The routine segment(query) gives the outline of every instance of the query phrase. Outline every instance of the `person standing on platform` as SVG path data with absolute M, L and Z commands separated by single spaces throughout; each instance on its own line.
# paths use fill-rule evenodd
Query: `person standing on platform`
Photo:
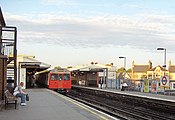
M 34 89 L 35 85 L 35 77 L 36 76 L 32 75 L 31 82 L 31 87 L 33 87 Z
M 18 85 L 20 86 L 17 86 L 14 90 L 14 91 L 13 95 L 17 97 L 20 97 L 21 99 L 21 106 L 26 106 L 26 95 L 27 95 L 22 89 L 24 85 L 24 83 L 22 82 Z
M 123 83 L 121 81 L 120 87 L 121 91 L 124 91 Z
M 100 86 L 101 90 L 103 85 L 103 81 L 102 77 L 99 81 Z
M 125 81 L 122 85 L 123 87 L 123 91 L 127 89 L 128 87 L 127 83 Z

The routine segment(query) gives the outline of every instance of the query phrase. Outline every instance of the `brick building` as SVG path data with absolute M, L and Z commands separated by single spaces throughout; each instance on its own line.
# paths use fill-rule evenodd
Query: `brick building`
M 3 94 L 5 89 L 6 81 L 6 77 L 7 63 L 7 56 L 5 55 L 3 55 L 2 50 L 3 49 L 2 42 L 2 27 L 5 27 L 6 26 L 3 16 L 1 9 L 0 7 L 0 99 L 3 99 Z

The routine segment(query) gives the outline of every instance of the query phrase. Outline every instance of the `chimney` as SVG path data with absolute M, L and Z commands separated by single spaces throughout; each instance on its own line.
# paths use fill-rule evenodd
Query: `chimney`
M 148 65 L 149 63 L 149 69 L 152 69 L 152 63 L 149 59 Z

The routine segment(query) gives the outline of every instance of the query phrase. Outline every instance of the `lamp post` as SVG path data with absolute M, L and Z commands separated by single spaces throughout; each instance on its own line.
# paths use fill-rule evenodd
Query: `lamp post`
M 121 57 L 118 58 L 123 59 L 124 59 L 124 71 L 126 68 L 126 57 L 121 56 Z
M 157 50 L 164 50 L 164 64 L 163 66 L 166 70 L 166 48 L 157 48 Z M 164 95 L 165 93 L 165 86 L 164 88 Z M 164 71 L 164 75 L 165 77 L 165 73 Z
M 163 66 L 166 70 L 166 48 L 157 48 L 157 50 L 164 50 L 164 64 Z
M 125 79 L 126 69 L 126 57 L 122 56 L 120 56 L 119 59 L 124 59 L 124 74 L 123 83 Z M 119 81 L 119 85 L 121 85 L 121 81 Z

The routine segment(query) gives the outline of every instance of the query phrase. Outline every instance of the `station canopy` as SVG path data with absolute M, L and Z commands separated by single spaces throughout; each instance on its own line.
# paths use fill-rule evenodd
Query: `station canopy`
M 47 64 L 36 59 L 35 58 L 34 56 L 22 56 L 23 58 L 21 63 L 19 60 L 19 63 L 21 67 L 22 68 L 26 68 L 37 71 L 37 72 L 45 70 L 51 67 L 51 65 Z M 20 55 L 18 58 L 21 57 Z
M 78 66 L 74 68 L 70 68 L 69 70 L 75 72 L 75 71 L 84 72 L 102 72 L 103 70 L 108 68 L 109 67 L 99 64 L 91 64 L 93 65 L 79 66 Z

